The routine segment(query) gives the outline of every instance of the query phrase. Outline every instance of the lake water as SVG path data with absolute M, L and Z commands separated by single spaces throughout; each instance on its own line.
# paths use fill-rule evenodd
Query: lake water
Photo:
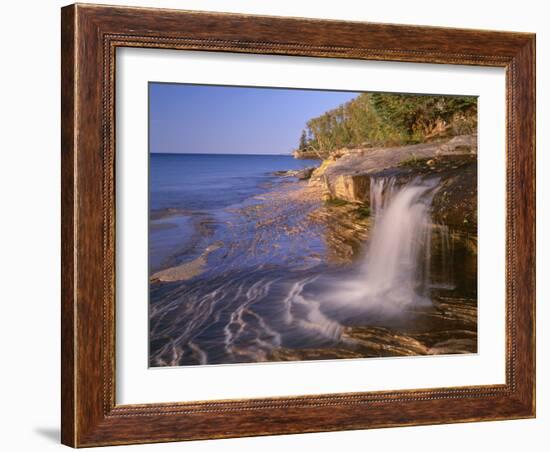
M 311 160 L 298 160 L 288 155 L 234 155 L 200 154 L 150 154 L 150 196 L 149 200 L 150 220 L 149 249 L 150 271 L 154 272 L 162 268 L 171 266 L 182 257 L 188 258 L 193 252 L 192 248 L 198 246 L 197 225 L 205 229 L 215 228 L 216 218 L 223 214 L 222 210 L 230 207 L 239 205 L 257 195 L 270 189 L 275 185 L 286 182 L 283 178 L 275 176 L 273 172 L 316 166 L 320 162 Z

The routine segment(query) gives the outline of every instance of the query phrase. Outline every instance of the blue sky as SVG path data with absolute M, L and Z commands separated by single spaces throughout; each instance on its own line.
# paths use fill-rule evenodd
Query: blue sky
M 213 153 L 236 154 L 287 154 L 296 148 L 302 130 L 308 120 L 358 96 L 357 92 L 326 91 L 287 89 L 234 87 L 177 84 L 149 83 L 149 115 L 150 151 L 154 153 Z

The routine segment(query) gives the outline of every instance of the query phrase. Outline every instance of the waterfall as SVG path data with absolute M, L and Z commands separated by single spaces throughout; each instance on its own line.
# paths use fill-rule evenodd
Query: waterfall
M 301 280 L 290 289 L 285 300 L 286 324 L 293 322 L 292 312 L 309 305 L 311 315 L 307 317 L 319 324 L 318 332 L 322 332 L 326 337 L 333 338 L 341 333 L 340 325 L 326 322 L 324 318 L 335 317 L 349 319 L 366 312 L 383 315 L 398 316 L 411 307 L 431 304 L 430 288 L 446 288 L 452 272 L 449 253 L 452 249 L 448 227 L 433 224 L 430 212 L 433 198 L 438 188 L 439 178 L 417 178 L 404 183 L 396 176 L 386 177 L 372 177 L 370 183 L 370 206 L 373 223 L 372 230 L 363 260 L 359 264 L 356 272 L 344 276 L 330 275 L 316 279 L 315 285 L 310 284 L 311 278 Z M 434 263 L 441 267 L 434 276 L 432 261 L 432 245 L 439 248 L 434 254 Z M 323 316 L 322 321 L 317 320 L 317 313 L 329 312 L 328 317 Z M 306 286 L 315 289 L 307 293 Z
M 340 279 L 324 297 L 326 302 L 337 306 L 380 311 L 390 313 L 400 313 L 403 308 L 418 305 L 430 304 L 432 225 L 430 213 L 431 205 L 439 180 L 435 178 L 424 179 L 417 178 L 402 185 L 397 177 L 372 177 L 370 187 L 370 206 L 374 221 L 372 231 L 363 261 L 360 265 L 358 273 L 351 278 Z
M 432 263 L 432 269 L 436 268 L 436 272 L 432 272 L 430 283 L 430 287 L 434 288 L 450 290 L 455 289 L 454 278 L 454 270 L 453 266 L 454 252 L 454 240 L 448 226 L 444 225 L 434 225 L 433 230 L 432 239 L 434 242 L 432 248 L 437 249 L 438 253 Z
M 431 227 L 430 208 L 438 180 L 434 179 L 423 180 L 419 178 L 403 185 L 399 186 L 395 177 L 381 177 L 371 179 L 371 187 L 370 191 L 371 207 L 374 217 L 374 225 L 363 267 L 365 297 L 398 307 L 409 304 L 428 301 L 431 248 Z

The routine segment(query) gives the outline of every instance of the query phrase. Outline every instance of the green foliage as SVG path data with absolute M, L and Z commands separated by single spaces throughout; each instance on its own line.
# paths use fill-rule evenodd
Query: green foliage
M 328 207 L 332 207 L 336 208 L 340 207 L 349 206 L 356 207 L 351 210 L 356 217 L 356 218 L 361 220 L 370 217 L 371 213 L 370 207 L 367 205 L 361 204 L 357 206 L 357 204 L 352 204 L 345 200 L 338 198 L 331 198 L 325 201 L 325 205 Z
M 405 167 L 420 167 L 424 165 L 428 159 L 419 159 L 414 155 L 412 155 L 412 156 L 400 162 L 398 166 Z
M 439 137 L 473 133 L 477 130 L 477 101 L 475 97 L 461 96 L 443 96 L 373 93 L 362 93 L 354 99 L 307 122 L 307 126 L 300 139 L 299 150 L 312 151 L 321 156 L 325 157 L 335 150 L 345 147 L 358 146 L 385 146 L 418 143 Z
M 299 148 L 301 150 L 303 150 L 307 148 L 307 137 L 305 129 L 304 131 L 303 129 L 300 137 Z
M 326 199 L 325 204 L 328 206 L 335 207 L 339 207 L 347 205 L 348 203 L 347 201 L 337 198 L 331 198 L 327 200 Z
M 355 214 L 361 219 L 369 217 L 371 214 L 371 212 L 369 206 L 365 205 L 362 205 L 355 210 Z

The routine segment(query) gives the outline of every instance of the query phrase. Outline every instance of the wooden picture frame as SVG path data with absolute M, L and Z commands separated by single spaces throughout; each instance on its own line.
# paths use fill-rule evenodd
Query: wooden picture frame
M 83 5 L 76 4 L 62 8 L 62 383 L 62 443 L 77 447 L 328 431 L 412 425 L 527 418 L 535 417 L 535 34 L 474 30 L 195 12 L 171 10 Z M 115 105 L 115 50 L 119 47 L 137 47 L 283 55 L 503 67 L 506 71 L 507 138 L 506 151 L 506 384 L 499 385 L 321 395 L 313 396 L 136 405 L 115 404 Z

